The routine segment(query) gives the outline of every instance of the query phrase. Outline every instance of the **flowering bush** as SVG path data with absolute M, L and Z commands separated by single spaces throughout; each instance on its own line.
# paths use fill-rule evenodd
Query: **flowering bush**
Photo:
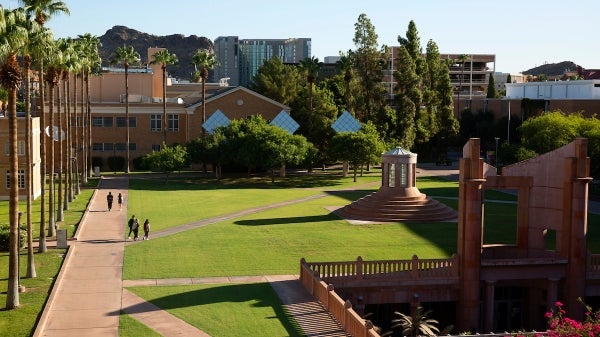
M 590 307 L 584 304 L 581 299 L 578 300 L 586 307 L 585 318 L 584 322 L 579 322 L 566 316 L 566 312 L 563 308 L 563 303 L 559 302 L 555 303 L 556 310 L 548 312 L 544 315 L 548 320 L 549 327 L 547 332 L 547 336 L 552 337 L 600 337 L 600 311 L 592 311 Z

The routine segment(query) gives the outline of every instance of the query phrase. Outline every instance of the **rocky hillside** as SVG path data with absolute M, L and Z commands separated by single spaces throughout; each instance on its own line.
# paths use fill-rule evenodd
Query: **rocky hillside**
M 577 66 L 574 62 L 568 61 L 564 61 L 559 63 L 550 63 L 539 66 L 528 70 L 523 72 L 523 74 L 528 75 L 538 76 L 543 74 L 549 77 L 556 76 L 560 76 L 568 72 L 572 72 L 577 71 Z
M 176 54 L 179 61 L 176 65 L 167 66 L 167 70 L 171 76 L 175 77 L 182 80 L 189 80 L 194 68 L 191 62 L 191 58 L 197 49 L 203 49 L 214 50 L 213 42 L 210 39 L 193 35 L 187 37 L 183 35 L 179 34 L 164 36 L 158 36 L 145 33 L 123 26 L 114 26 L 99 38 L 102 45 L 99 49 L 100 55 L 104 66 L 108 66 L 111 58 L 116 49 L 125 45 L 132 46 L 140 55 L 143 64 L 148 64 L 147 48 L 152 47 L 164 47 L 171 53 Z

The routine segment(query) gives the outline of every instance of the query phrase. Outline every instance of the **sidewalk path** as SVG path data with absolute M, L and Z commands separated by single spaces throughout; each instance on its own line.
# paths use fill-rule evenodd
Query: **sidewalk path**
M 206 278 L 200 279 L 189 279 L 121 280 L 125 245 L 137 242 L 124 240 L 127 216 L 128 178 L 102 178 L 100 185 L 93 195 L 79 227 L 76 240 L 70 240 L 68 252 L 33 336 L 38 337 L 80 337 L 119 337 L 119 317 L 121 310 L 166 337 L 184 336 L 189 337 L 210 337 L 206 333 L 135 295 L 123 287 L 133 286 L 152 286 L 172 284 L 269 282 L 280 298 L 284 306 L 307 336 L 348 337 L 337 321 L 303 288 L 296 275 Z M 214 218 L 154 234 L 155 238 L 264 210 L 323 197 L 327 194 L 320 194 L 309 197 L 256 208 Z M 106 196 L 110 190 L 115 197 L 120 192 L 124 197 L 123 210 L 113 209 L 109 212 L 107 208 Z

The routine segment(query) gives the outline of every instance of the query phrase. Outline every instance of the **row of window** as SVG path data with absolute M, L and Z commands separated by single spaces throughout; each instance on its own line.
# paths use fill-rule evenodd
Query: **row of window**
M 118 152 L 116 151 L 122 152 L 126 151 L 126 143 L 93 143 L 93 151 L 100 152 Z M 130 151 L 136 151 L 137 147 L 136 143 L 130 143 L 129 146 Z M 162 146 L 157 144 L 152 146 L 152 151 L 160 151 Z
M 92 126 L 97 127 L 113 127 L 113 121 L 115 121 L 116 127 L 127 127 L 126 123 L 127 119 L 124 117 L 92 117 Z M 179 131 L 179 114 L 167 114 L 167 130 L 174 132 Z M 162 114 L 150 114 L 150 131 L 162 131 Z M 129 127 L 137 127 L 137 121 L 136 117 L 129 117 Z

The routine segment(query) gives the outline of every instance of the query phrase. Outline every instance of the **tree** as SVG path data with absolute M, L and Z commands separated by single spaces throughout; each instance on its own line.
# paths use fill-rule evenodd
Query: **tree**
M 354 70 L 353 61 L 350 53 L 346 54 L 340 54 L 340 60 L 336 62 L 343 74 L 343 80 L 345 84 L 344 93 L 345 109 L 351 113 L 355 112 L 354 111 L 351 98 L 351 83 L 354 77 Z
M 375 31 L 375 27 L 364 13 L 359 15 L 358 21 L 355 24 L 355 32 L 353 41 L 357 49 L 353 53 L 353 58 L 361 86 L 357 101 L 357 111 L 355 112 L 356 118 L 362 121 L 370 121 L 377 122 L 377 115 L 382 112 L 386 103 L 385 89 L 382 85 L 383 73 L 388 61 L 388 56 L 387 47 L 383 46 L 380 50 L 377 42 L 378 36 Z
M 284 65 L 280 58 L 277 56 L 263 62 L 254 77 L 251 85 L 251 89 L 263 95 L 283 104 L 288 105 L 296 98 L 298 90 L 298 84 L 301 78 L 297 67 Z
M 495 86 L 495 82 L 493 74 L 490 74 L 489 77 L 488 85 L 487 89 L 487 93 L 486 97 L 489 98 L 496 98 L 497 96 L 497 91 Z
M 129 108 L 129 96 L 128 75 L 129 65 L 140 63 L 140 56 L 138 52 L 131 46 L 124 46 L 116 49 L 110 62 L 113 64 L 123 63 L 125 71 L 125 108 L 126 130 L 126 173 L 130 173 L 130 131 Z
M 82 96 L 82 103 L 81 110 L 82 118 L 85 122 L 82 123 L 83 131 L 82 139 L 83 143 L 82 159 L 83 165 L 82 170 L 84 183 L 87 183 L 88 177 L 92 175 L 92 158 L 91 154 L 92 148 L 92 142 L 91 127 L 92 121 L 91 114 L 90 83 L 89 78 L 95 69 L 100 68 L 101 60 L 99 56 L 98 48 L 100 44 L 99 37 L 87 33 L 78 36 L 78 40 L 82 45 L 82 56 L 83 67 L 81 92 Z
M 144 156 L 144 162 L 153 169 L 156 169 L 166 173 L 166 183 L 168 183 L 170 173 L 184 168 L 188 161 L 188 155 L 185 147 L 177 144 L 172 146 L 168 146 L 163 143 L 160 151 L 154 151 Z
M 437 327 L 438 321 L 427 317 L 432 311 L 425 311 L 422 307 L 418 306 L 411 315 L 407 315 L 400 312 L 394 312 L 395 315 L 400 316 L 396 319 L 392 320 L 392 329 L 396 329 L 400 328 L 401 332 L 400 336 L 436 336 L 439 332 L 439 328 Z
M 198 49 L 192 57 L 192 62 L 194 65 L 195 70 L 192 78 L 197 80 L 202 80 L 202 124 L 206 123 L 206 83 L 208 79 L 209 74 L 209 70 L 212 70 L 218 63 L 213 52 L 205 49 Z M 205 131 L 204 128 L 202 128 L 203 135 Z
M 175 54 L 171 54 L 168 50 L 164 49 L 153 54 L 154 61 L 153 59 L 149 64 L 160 64 L 162 72 L 162 82 L 163 90 L 162 94 L 163 108 L 163 143 L 167 144 L 167 125 L 168 127 L 166 108 L 166 95 L 167 75 L 166 68 L 168 65 L 175 64 L 178 62 L 177 56 Z
M 18 180 L 19 175 L 17 125 L 17 91 L 22 83 L 22 71 L 17 59 L 27 41 L 27 30 L 26 15 L 22 8 L 11 10 L 0 8 L 0 54 L 1 65 L 0 74 L 0 85 L 8 91 L 8 107 L 9 143 L 9 205 L 9 266 L 8 287 L 6 301 L 6 310 L 16 309 L 20 304 L 18 287 L 19 280 L 18 257 L 19 259 L 18 215 L 19 211 L 18 206 L 19 199 Z
M 389 135 L 387 141 L 393 145 L 398 145 L 408 149 L 412 148 L 420 127 L 425 128 L 426 125 L 421 126 L 417 125 L 418 118 L 417 113 L 418 105 L 414 102 L 420 102 L 422 97 L 419 87 L 419 78 L 416 72 L 416 66 L 410 55 L 405 47 L 401 46 L 398 50 L 398 70 L 394 73 L 394 77 L 397 83 L 395 90 L 395 95 L 394 99 L 397 116 L 389 122 L 390 126 L 387 133 Z M 420 133 L 423 134 L 428 130 L 421 130 Z
M 458 63 L 461 65 L 461 72 L 459 80 L 459 85 L 457 93 L 457 109 L 460 114 L 460 108 L 460 96 L 462 89 L 462 85 L 464 76 L 465 62 L 469 60 L 470 56 L 466 54 L 461 54 L 456 61 Z
M 50 54 L 49 50 L 53 45 L 53 40 L 51 31 L 44 28 L 45 23 L 53 16 L 61 13 L 69 15 L 69 10 L 65 3 L 61 1 L 45 0 L 20 0 L 21 3 L 25 5 L 25 10 L 28 16 L 33 16 L 35 21 L 42 29 L 38 39 L 32 42 L 39 67 L 38 72 L 39 76 L 41 109 L 40 114 L 41 117 L 40 124 L 43 129 L 46 126 L 44 85 L 45 82 L 43 65 L 45 56 Z M 45 220 L 46 210 L 45 193 L 47 164 L 45 151 L 46 151 L 45 135 L 42 131 L 40 134 L 40 155 L 42 169 L 41 176 L 41 194 L 40 199 L 41 203 L 40 218 L 40 236 L 39 240 L 38 251 L 43 253 L 47 251 L 45 236 L 46 228 L 46 218 Z
M 304 74 L 308 88 L 309 92 L 309 103 L 308 105 L 311 112 L 313 111 L 312 93 L 313 87 L 318 75 L 318 72 L 321 66 L 321 64 L 317 58 L 313 56 L 314 57 L 303 59 L 305 60 L 300 60 L 299 65 L 300 73 Z
M 355 183 L 357 180 L 357 174 L 359 166 L 377 160 L 383 151 L 383 144 L 380 140 L 373 124 L 369 123 L 365 123 L 359 132 L 342 132 L 337 134 L 332 138 L 330 147 L 331 157 L 343 161 L 348 161 L 353 168 L 353 177 Z

